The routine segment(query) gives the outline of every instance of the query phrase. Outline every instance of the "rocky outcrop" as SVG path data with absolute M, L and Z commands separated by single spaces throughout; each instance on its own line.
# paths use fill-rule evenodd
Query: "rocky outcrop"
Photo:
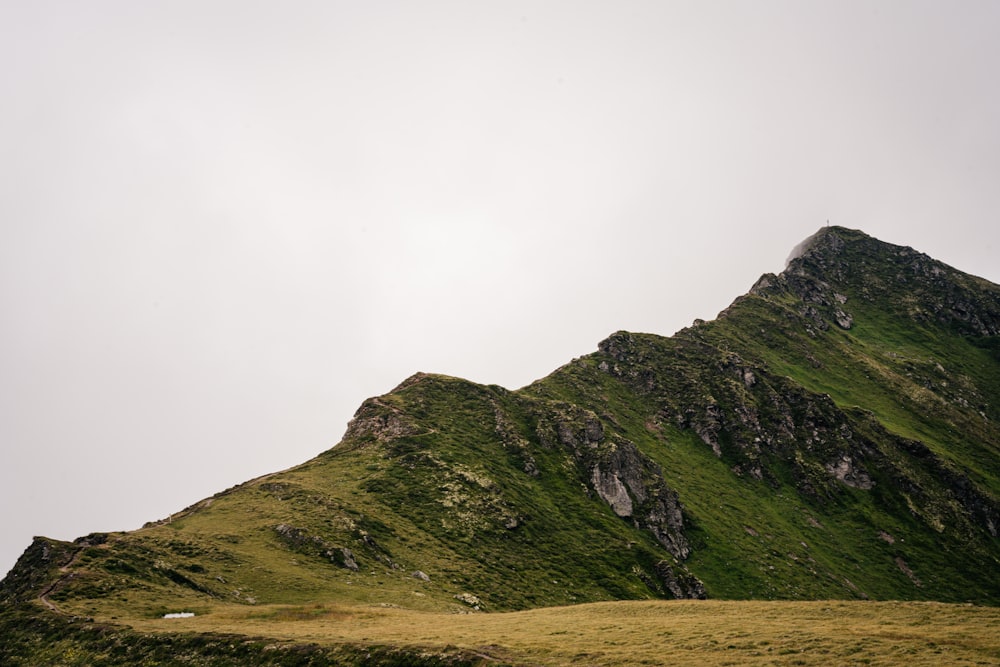
M 666 561 L 660 561 L 655 565 L 655 570 L 664 587 L 676 598 L 705 599 L 707 594 L 703 583 L 685 570 L 680 569 Z
M 385 442 L 406 436 L 414 435 L 420 431 L 407 421 L 401 410 L 384 402 L 378 398 L 370 398 L 363 402 L 348 425 L 344 438 L 346 443 L 363 443 L 368 441 Z
M 596 493 L 622 518 L 631 519 L 636 526 L 649 531 L 664 548 L 676 558 L 682 560 L 690 556 L 690 545 L 684 534 L 684 521 L 682 507 L 676 492 L 668 488 L 658 465 L 640 452 L 631 442 L 621 440 L 591 464 L 591 483 Z
M 869 490 L 875 485 L 868 473 L 863 469 L 856 465 L 851 455 L 847 454 L 843 454 L 831 463 L 827 463 L 824 467 L 834 478 L 848 486 L 865 490 Z
M 558 443 L 571 453 L 581 472 L 582 477 L 593 493 L 609 505 L 616 515 L 651 533 L 660 544 L 675 558 L 682 560 L 690 556 L 690 545 L 684 534 L 683 509 L 677 495 L 665 482 L 661 467 L 638 449 L 632 442 L 616 436 L 607 436 L 599 418 L 594 413 L 579 410 L 561 414 L 554 426 Z
M 358 571 L 359 567 L 354 555 L 349 548 L 329 542 L 318 536 L 309 534 L 306 530 L 290 526 L 286 524 L 280 524 L 274 527 L 274 531 L 285 544 L 298 551 L 312 555 L 318 555 L 327 559 L 332 563 L 352 571 Z

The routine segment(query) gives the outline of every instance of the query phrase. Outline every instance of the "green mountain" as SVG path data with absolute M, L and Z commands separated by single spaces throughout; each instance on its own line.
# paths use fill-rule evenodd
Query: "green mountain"
M 247 482 L 134 532 L 89 535 L 70 544 L 38 537 L 0 586 L 8 631 L 27 638 L 55 616 L 105 619 L 147 617 L 219 605 L 305 604 L 317 601 L 392 605 L 423 610 L 500 611 L 597 601 L 652 598 L 930 600 L 1000 604 L 1000 288 L 907 248 L 888 244 L 849 229 L 828 226 L 800 245 L 783 274 L 767 274 L 712 322 L 699 322 L 671 337 L 617 331 L 587 354 L 517 392 L 440 375 L 416 374 L 385 395 L 363 402 L 340 444 L 300 466 Z

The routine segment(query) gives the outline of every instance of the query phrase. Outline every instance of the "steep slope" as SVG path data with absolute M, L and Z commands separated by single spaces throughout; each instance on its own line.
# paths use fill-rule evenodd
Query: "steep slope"
M 245 605 L 317 601 L 397 605 L 419 609 L 501 610 L 605 600 L 655 597 L 924 599 L 1000 603 L 1000 426 L 1000 288 L 912 251 L 837 227 L 823 229 L 802 246 L 781 275 L 767 275 L 712 322 L 701 322 L 670 337 L 618 332 L 599 344 L 599 349 L 518 392 L 422 373 L 360 407 L 341 444 L 298 467 L 235 487 L 139 531 L 88 536 L 69 545 L 38 537 L 0 587 L 4 607 L 42 604 L 59 613 L 107 619 L 157 615 L 227 602 Z
M 829 228 L 808 239 L 780 276 L 767 275 L 713 322 L 697 324 L 670 339 L 619 332 L 600 344 L 600 353 L 571 364 L 527 390 L 587 405 L 612 404 L 611 415 L 639 409 L 643 428 L 634 421 L 628 435 L 668 471 L 666 482 L 678 491 L 691 522 L 704 532 L 704 541 L 694 540 L 689 569 L 703 580 L 710 596 L 868 597 L 997 600 L 997 546 L 1000 432 L 998 428 L 1000 293 L 996 285 L 959 272 L 910 249 L 884 244 L 852 230 Z M 726 469 L 689 461 L 694 449 L 678 444 L 699 440 Z M 616 380 L 596 402 L 593 388 L 601 372 Z

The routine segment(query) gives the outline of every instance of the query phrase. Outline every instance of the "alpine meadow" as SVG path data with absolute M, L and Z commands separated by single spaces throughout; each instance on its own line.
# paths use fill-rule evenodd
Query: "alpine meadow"
M 766 274 L 712 321 L 698 321 L 671 337 L 619 331 L 541 380 L 517 390 L 421 372 L 360 406 L 340 443 L 297 467 L 248 481 L 135 531 L 87 535 L 69 543 L 38 536 L 0 585 L 0 663 L 7 665 L 315 665 L 998 664 L 1000 654 L 1000 287 L 919 253 L 842 227 L 824 227 L 796 248 L 782 274 Z

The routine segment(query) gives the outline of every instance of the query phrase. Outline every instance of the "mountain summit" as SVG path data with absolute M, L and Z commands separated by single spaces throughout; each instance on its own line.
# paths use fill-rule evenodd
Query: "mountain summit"
M 247 482 L 134 532 L 91 535 L 69 544 L 38 537 L 0 586 L 5 607 L 41 606 L 57 613 L 103 618 L 147 615 L 223 602 L 244 605 L 334 600 L 433 610 L 497 611 L 605 600 L 654 598 L 805 599 L 901 599 L 1000 603 L 1000 287 L 901 246 L 887 244 L 854 230 L 827 226 L 795 249 L 783 273 L 765 275 L 712 322 L 698 322 L 670 337 L 619 331 L 598 344 L 598 350 L 517 391 L 422 372 L 361 405 L 338 446 L 295 468 Z

